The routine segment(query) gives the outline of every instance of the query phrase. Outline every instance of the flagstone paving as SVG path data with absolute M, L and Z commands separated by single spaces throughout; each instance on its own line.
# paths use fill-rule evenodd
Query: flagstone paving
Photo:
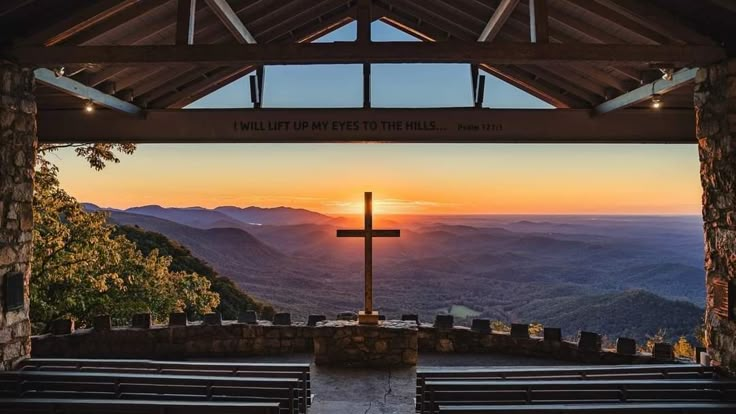
M 355 369 L 318 366 L 312 365 L 311 384 L 314 397 L 309 414 L 413 414 L 416 380 L 416 368 L 390 369 Z M 564 362 L 541 359 L 485 354 L 464 354 L 460 355 L 440 354 L 426 354 L 419 357 L 419 366 L 529 366 L 552 365 L 571 365 Z M 242 359 L 237 361 L 268 362 L 311 362 L 314 356 L 310 354 L 300 354 L 280 357 L 265 357 Z

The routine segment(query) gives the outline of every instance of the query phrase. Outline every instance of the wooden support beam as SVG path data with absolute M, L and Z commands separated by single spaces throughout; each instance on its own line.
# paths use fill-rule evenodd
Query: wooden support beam
M 92 2 L 91 5 L 78 11 L 72 13 L 67 17 L 45 28 L 41 31 L 25 37 L 20 43 L 24 45 L 38 45 L 51 46 L 59 44 L 68 38 L 84 30 L 89 28 L 127 8 L 136 4 L 140 0 L 99 0 Z
M 520 0 L 502 0 L 498 7 L 496 9 L 486 25 L 478 39 L 479 42 L 489 42 L 493 41 L 500 31 L 503 26 L 511 15 L 518 4 Z
M 357 17 L 357 35 L 356 42 L 362 45 L 371 43 L 372 5 L 372 0 L 358 0 L 356 11 Z M 363 63 L 363 108 L 371 108 L 371 67 L 370 63 Z
M 589 110 L 502 110 L 467 108 L 421 109 L 269 109 L 251 110 L 241 108 L 228 110 L 149 110 L 145 118 L 133 119 L 108 111 L 99 111 L 90 116 L 79 111 L 40 111 L 38 115 L 38 134 L 40 142 L 122 142 L 145 143 L 235 143 L 400 142 L 415 143 L 696 143 L 694 131 L 695 118 L 693 110 L 622 110 L 604 117 L 591 117 Z
M 533 43 L 549 43 L 548 12 L 547 0 L 529 0 L 530 32 L 530 41 Z
M 177 0 L 177 14 L 175 38 L 175 45 L 194 45 L 196 5 L 196 0 Z
M 695 66 L 703 66 L 726 59 L 724 48 L 712 46 L 670 45 L 546 44 L 461 42 L 446 41 L 442 42 L 392 42 L 370 43 L 358 45 L 348 42 L 340 43 L 258 44 L 257 45 L 217 44 L 182 46 L 159 45 L 147 46 L 101 46 L 13 47 L 0 51 L 0 55 L 8 56 L 25 65 L 48 66 L 91 63 L 129 66 L 173 64 L 253 65 L 380 63 L 460 63 L 527 64 L 564 63 L 637 64 Z
M 253 44 L 258 43 L 226 0 L 205 0 L 206 3 L 217 17 L 221 20 L 226 27 L 241 44 Z
M 85 85 L 70 78 L 64 77 L 57 77 L 52 70 L 44 68 L 37 68 L 34 73 L 37 82 L 61 91 L 81 99 L 89 100 L 98 105 L 128 114 L 133 115 L 141 115 L 144 111 L 137 106 L 94 88 Z
M 599 105 L 594 108 L 594 113 L 599 114 L 607 113 L 639 103 L 651 98 L 653 94 L 657 94 L 662 95 L 691 81 L 695 78 L 698 68 L 692 68 L 690 69 L 683 69 L 675 73 L 671 81 L 660 79 L 614 98 Z

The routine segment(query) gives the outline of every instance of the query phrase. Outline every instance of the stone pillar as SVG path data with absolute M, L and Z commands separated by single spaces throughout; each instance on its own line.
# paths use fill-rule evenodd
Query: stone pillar
M 706 294 L 705 336 L 707 349 L 713 361 L 732 373 L 736 373 L 736 321 L 734 317 L 736 302 L 736 287 L 729 288 L 736 280 L 736 138 L 731 135 L 736 132 L 736 60 L 727 62 L 700 69 L 697 74 L 695 88 L 696 132 L 698 140 L 701 173 L 705 250 Z
M 32 70 L 0 60 L 0 370 L 11 369 L 16 362 L 30 355 L 31 342 L 30 337 L 29 302 L 28 285 L 31 272 L 33 211 L 32 206 L 34 164 L 36 153 L 36 105 L 32 92 L 34 81 Z M 23 274 L 23 305 L 18 309 L 9 310 L 6 301 L 7 280 L 12 272 Z

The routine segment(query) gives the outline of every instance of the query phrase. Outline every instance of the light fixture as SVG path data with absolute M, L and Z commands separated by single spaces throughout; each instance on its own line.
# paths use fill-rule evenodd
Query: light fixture
M 661 95 L 659 94 L 653 94 L 651 100 L 651 107 L 655 109 L 657 109 L 661 108 L 662 104 L 663 104 Z
M 659 68 L 662 73 L 662 79 L 668 81 L 672 81 L 674 77 L 674 69 L 672 68 Z
M 87 100 L 85 104 L 84 109 L 87 112 L 93 112 L 95 109 L 94 103 L 90 100 Z
M 55 68 L 54 67 L 53 71 L 56 78 L 60 78 L 64 76 L 65 72 L 65 68 L 62 66 L 60 66 Z

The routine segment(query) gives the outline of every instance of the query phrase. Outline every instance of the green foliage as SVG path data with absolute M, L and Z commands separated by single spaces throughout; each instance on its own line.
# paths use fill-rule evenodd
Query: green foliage
M 215 270 L 205 262 L 194 256 L 187 248 L 159 233 L 144 230 L 136 226 L 118 226 L 115 234 L 120 234 L 136 244 L 139 249 L 145 254 L 157 250 L 160 255 L 172 257 L 170 270 L 178 272 L 196 273 L 208 279 L 211 284 L 211 290 L 219 294 L 220 302 L 216 310 L 222 313 L 224 319 L 237 319 L 239 312 L 246 310 L 256 310 L 263 319 L 272 319 L 274 312 L 273 306 L 255 300 L 238 288 L 229 278 L 219 276 Z M 194 317 L 198 316 L 193 313 L 189 316 Z
M 511 329 L 510 325 L 498 320 L 494 320 L 490 323 L 492 331 L 497 332 L 509 332 L 512 330 Z
M 130 240 L 113 233 L 114 228 L 107 223 L 105 213 L 87 213 L 76 200 L 59 187 L 56 167 L 46 162 L 41 162 L 36 173 L 34 196 L 33 266 L 34 272 L 30 287 L 31 317 L 36 323 L 44 323 L 63 317 L 75 319 L 80 325 L 87 325 L 96 314 L 109 314 L 115 318 L 127 318 L 138 312 L 151 312 L 156 320 L 164 319 L 170 312 L 188 310 L 205 313 L 219 304 L 218 295 L 210 290 L 210 281 L 194 273 L 170 270 L 172 258 L 161 256 L 155 248 L 143 255 Z

